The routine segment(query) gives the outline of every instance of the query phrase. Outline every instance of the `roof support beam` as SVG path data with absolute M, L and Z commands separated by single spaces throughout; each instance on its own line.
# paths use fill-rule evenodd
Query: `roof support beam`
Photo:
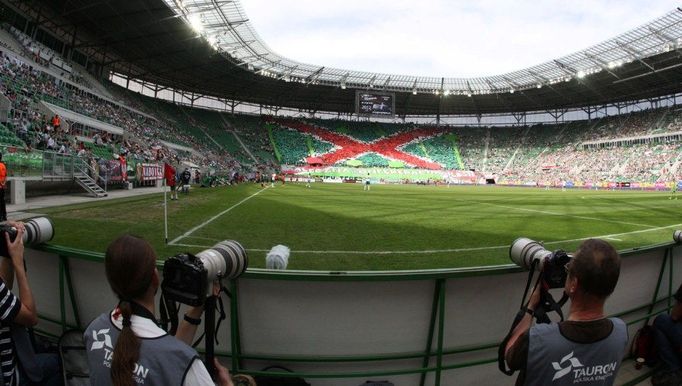
M 563 63 L 558 60 L 553 60 L 554 63 L 566 74 L 570 76 L 574 76 L 577 72 L 577 70 Z
M 615 40 L 616 44 L 627 53 L 631 55 L 633 58 L 641 63 L 651 70 L 655 72 L 655 68 L 650 65 L 642 60 L 641 55 L 642 57 L 641 53 L 630 47 L 624 43 L 621 42 L 617 40 Z
M 306 82 L 307 84 L 311 84 L 317 80 L 322 73 L 325 68 L 324 65 L 317 70 L 306 78 Z
M 649 26 L 648 28 L 661 42 L 666 43 L 674 43 L 676 39 L 659 30 L 657 30 Z
M 586 52 L 584 52 L 584 54 L 590 61 L 598 66 L 603 70 L 607 72 L 613 76 L 617 79 L 620 79 L 620 77 L 608 68 L 608 64 L 603 61 L 600 59 Z

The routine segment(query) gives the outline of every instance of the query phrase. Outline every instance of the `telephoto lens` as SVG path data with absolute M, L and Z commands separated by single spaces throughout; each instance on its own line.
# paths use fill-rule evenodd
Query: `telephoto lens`
M 512 262 L 529 271 L 534 260 L 538 259 L 538 270 L 542 270 L 545 259 L 553 254 L 552 252 L 544 248 L 544 246 L 538 242 L 528 238 L 521 237 L 516 239 L 512 244 L 509 251 L 509 255 Z
M 54 233 L 53 225 L 49 219 L 45 217 L 36 217 L 38 218 L 33 218 L 25 222 L 25 226 L 26 232 L 24 233 L 23 240 L 25 244 L 33 244 L 44 243 L 53 239 Z
M 25 245 L 29 245 L 43 243 L 52 240 L 54 233 L 53 225 L 49 219 L 45 217 L 37 217 L 29 220 L 24 223 L 25 227 L 25 231 L 22 239 Z M 4 240 L 4 234 L 8 234 L 11 242 L 14 241 L 18 233 L 18 229 L 8 223 L 0 224 L 0 256 L 9 257 L 9 253 L 7 248 L 7 244 Z
M 220 242 L 211 248 L 195 254 L 202 261 L 203 265 L 207 272 L 207 277 L 210 282 L 219 278 L 234 279 L 241 275 L 246 269 L 248 265 L 248 260 L 246 252 L 240 243 L 233 240 L 226 240 Z

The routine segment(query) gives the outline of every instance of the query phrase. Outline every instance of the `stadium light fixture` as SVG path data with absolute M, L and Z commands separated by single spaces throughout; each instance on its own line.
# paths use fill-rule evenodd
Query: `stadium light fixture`
M 417 95 L 417 91 L 415 88 L 412 92 L 413 95 Z
M 539 89 L 542 88 L 542 84 L 538 83 L 536 87 Z
M 510 94 L 512 94 L 516 91 L 513 89 L 514 88 L 510 89 L 509 93 L 510 91 Z
M 188 17 L 188 20 L 190 24 L 190 25 L 197 33 L 201 33 L 203 31 L 204 27 L 203 28 L 203 23 L 199 14 L 193 14 Z
M 444 96 L 448 96 L 450 94 L 450 90 L 445 90 L 444 92 Z
M 580 70 L 576 73 L 576 77 L 580 79 L 585 77 L 585 75 L 586 75 L 584 71 Z

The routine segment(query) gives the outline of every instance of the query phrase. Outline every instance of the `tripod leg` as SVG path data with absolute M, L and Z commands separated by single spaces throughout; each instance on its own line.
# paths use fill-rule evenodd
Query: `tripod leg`
M 214 356 L 215 330 L 215 324 L 216 302 L 217 298 L 215 296 L 211 296 L 206 299 L 205 308 L 205 352 L 206 350 L 205 359 L 205 365 L 212 378 L 215 379 L 216 371 L 214 364 Z

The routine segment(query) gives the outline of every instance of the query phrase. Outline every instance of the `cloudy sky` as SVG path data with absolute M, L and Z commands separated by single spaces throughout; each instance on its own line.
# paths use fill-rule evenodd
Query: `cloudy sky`
M 493 75 L 513 71 L 566 55 L 617 35 L 665 14 L 681 4 L 679 0 L 412 0 L 242 0 L 242 4 L 252 24 L 263 40 L 276 52 L 292 59 L 306 63 L 359 70 L 401 74 L 458 77 Z

